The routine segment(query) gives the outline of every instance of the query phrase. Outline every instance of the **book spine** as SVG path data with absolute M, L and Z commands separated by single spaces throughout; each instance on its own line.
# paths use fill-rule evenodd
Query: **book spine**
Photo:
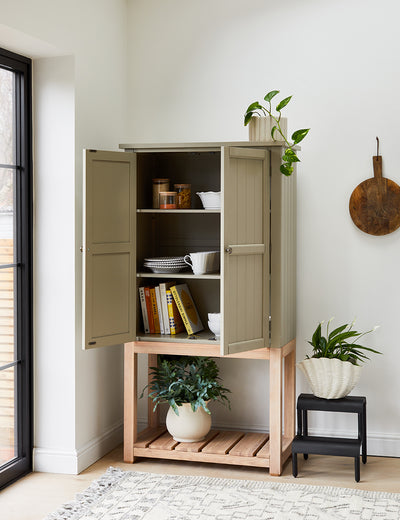
M 174 317 L 173 308 L 173 299 L 172 294 L 170 290 L 166 290 L 166 294 L 168 310 L 169 317 L 170 333 L 172 335 L 176 334 L 176 330 Z
M 155 332 L 153 315 L 152 313 L 152 309 L 150 291 L 150 287 L 146 287 L 144 288 L 145 294 L 146 305 L 149 324 L 149 330 L 152 335 Z
M 160 329 L 160 333 L 164 335 L 165 334 L 163 318 L 161 304 L 160 287 L 156 285 L 155 289 L 155 293 L 156 297 L 158 314 Z
M 182 319 L 184 325 L 188 334 L 188 335 L 192 335 L 194 333 L 182 302 L 179 294 L 175 286 L 171 287 L 171 292 L 174 299 L 177 307 Z
M 160 335 L 160 325 L 159 321 L 157 303 L 156 299 L 155 288 L 150 288 L 151 303 L 153 316 L 155 333 Z
M 146 300 L 145 298 L 144 287 L 139 287 L 139 294 L 142 313 L 144 328 L 144 332 L 146 333 L 150 333 L 149 324 L 147 313 Z
M 166 293 L 167 288 L 165 283 L 161 283 L 163 284 L 160 284 L 160 292 L 162 311 L 164 323 L 165 334 L 170 334 L 169 316 L 168 309 Z

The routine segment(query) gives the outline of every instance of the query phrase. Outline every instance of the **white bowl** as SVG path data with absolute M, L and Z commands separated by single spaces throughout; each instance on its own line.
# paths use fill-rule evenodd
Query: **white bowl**
M 200 198 L 203 205 L 204 209 L 220 209 L 221 207 L 221 192 L 217 192 L 210 191 L 206 192 L 196 192 L 196 193 Z
M 213 332 L 217 338 L 218 337 L 220 336 L 220 324 L 214 323 L 210 323 L 212 322 L 208 321 L 208 326 L 212 333 Z
M 208 319 L 211 323 L 215 323 L 219 324 L 221 319 L 221 313 L 208 313 Z

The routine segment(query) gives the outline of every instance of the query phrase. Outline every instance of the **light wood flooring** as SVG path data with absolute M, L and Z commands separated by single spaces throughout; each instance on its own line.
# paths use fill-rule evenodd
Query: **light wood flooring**
M 55 510 L 63 503 L 72 501 L 75 495 L 88 487 L 92 481 L 98 478 L 111 466 L 120 468 L 124 470 L 185 475 L 198 475 L 225 478 L 297 483 L 301 484 L 325 486 L 334 486 L 359 489 L 400 493 L 400 458 L 369 457 L 366 465 L 361 464 L 361 480 L 358 484 L 354 480 L 354 462 L 351 458 L 310 455 L 306 462 L 299 455 L 299 475 L 295 480 L 291 473 L 291 460 L 287 462 L 281 477 L 270 477 L 268 472 L 264 469 L 211 464 L 140 459 L 134 465 L 122 463 L 122 446 L 114 450 L 77 476 L 42 473 L 32 473 L 0 492 L 0 520 L 41 520 L 49 513 Z

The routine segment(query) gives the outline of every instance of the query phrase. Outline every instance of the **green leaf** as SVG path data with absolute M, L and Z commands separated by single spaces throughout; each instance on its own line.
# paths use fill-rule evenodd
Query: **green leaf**
M 330 340 L 347 328 L 348 324 L 345 324 L 333 330 L 329 335 L 328 340 Z
M 300 161 L 296 155 L 297 154 L 289 154 L 288 151 L 289 151 L 288 149 L 282 157 L 282 160 L 285 162 L 290 163 L 290 164 L 294 162 L 300 162 Z
M 248 108 L 247 107 L 246 113 L 252 111 L 263 108 L 258 101 L 251 103 Z
M 276 90 L 274 90 L 266 94 L 266 96 L 264 98 L 265 101 L 270 102 L 274 96 L 275 97 L 278 93 L 279 94 L 280 91 Z
M 293 172 L 293 167 L 291 167 L 288 163 L 280 165 L 280 169 L 281 173 L 285 175 L 286 176 L 290 176 Z
M 305 138 L 308 133 L 310 129 L 301 129 L 294 132 L 291 137 L 294 143 L 294 144 L 298 144 L 300 142 Z
M 274 136 L 275 131 L 277 130 L 277 126 L 275 124 L 271 130 L 271 136 L 274 140 L 275 139 Z
M 247 126 L 254 114 L 254 112 L 247 112 L 244 117 L 244 126 Z
M 322 323 L 319 323 L 312 337 L 312 344 L 313 346 L 317 346 L 319 343 L 319 342 L 321 335 L 321 331 Z
M 289 103 L 292 97 L 293 96 L 290 96 L 284 99 L 277 105 L 276 110 L 279 112 Z

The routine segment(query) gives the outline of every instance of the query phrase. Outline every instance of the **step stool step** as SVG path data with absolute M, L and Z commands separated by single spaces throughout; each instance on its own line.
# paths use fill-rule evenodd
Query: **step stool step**
M 292 442 L 292 453 L 318 454 L 325 455 L 331 455 L 355 457 L 360 454 L 361 440 L 357 439 L 320 437 L 314 436 L 307 436 L 297 435 Z

